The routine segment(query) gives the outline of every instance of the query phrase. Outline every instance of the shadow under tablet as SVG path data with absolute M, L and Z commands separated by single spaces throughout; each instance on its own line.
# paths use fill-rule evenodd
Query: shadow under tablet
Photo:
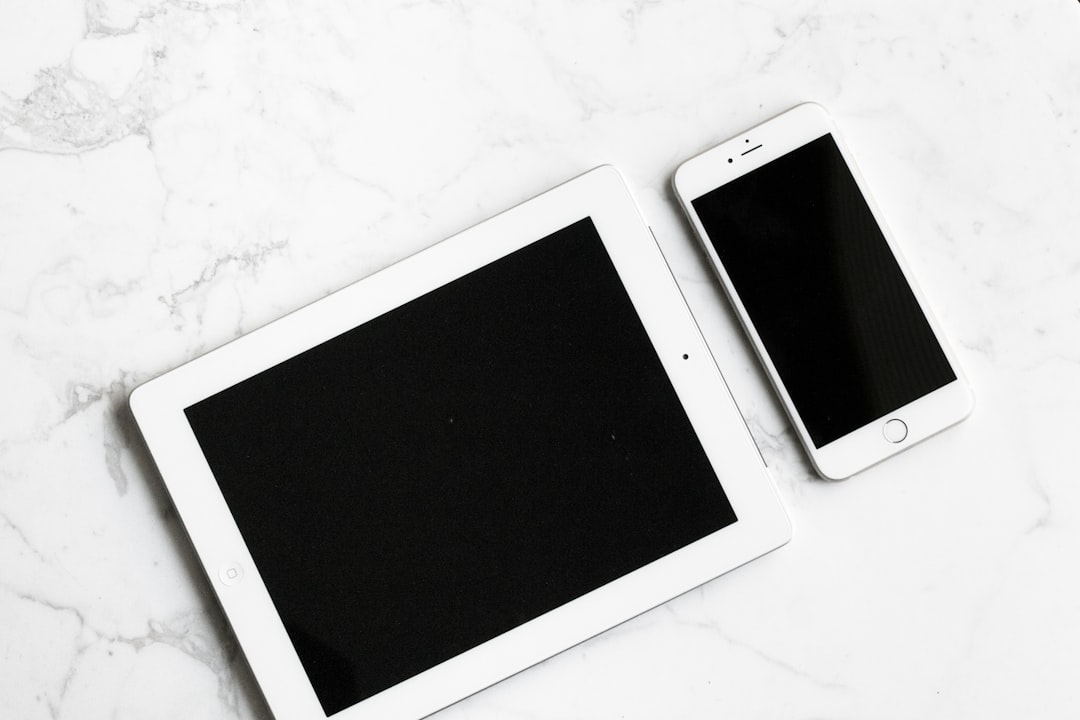
M 331 715 L 737 521 L 733 511 L 590 219 L 586 218 L 187 408 L 186 415 L 324 710 Z

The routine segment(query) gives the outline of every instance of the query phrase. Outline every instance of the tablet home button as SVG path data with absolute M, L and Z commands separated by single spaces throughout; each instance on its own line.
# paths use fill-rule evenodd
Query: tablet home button
M 892 443 L 898 443 L 903 441 L 906 437 L 908 433 L 907 425 L 901 420 L 897 419 L 892 419 L 884 424 L 883 432 L 885 439 Z
M 228 586 L 232 586 L 240 583 L 243 578 L 244 574 L 242 566 L 237 563 L 229 563 L 222 566 L 219 571 L 219 577 L 222 583 Z

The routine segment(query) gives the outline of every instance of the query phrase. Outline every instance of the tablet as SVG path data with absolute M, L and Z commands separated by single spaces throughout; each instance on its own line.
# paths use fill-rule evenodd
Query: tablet
M 791 530 L 765 467 L 664 260 L 618 171 L 602 166 L 140 386 L 130 396 L 131 409 L 206 572 L 273 714 L 281 719 L 421 718 L 785 543 Z

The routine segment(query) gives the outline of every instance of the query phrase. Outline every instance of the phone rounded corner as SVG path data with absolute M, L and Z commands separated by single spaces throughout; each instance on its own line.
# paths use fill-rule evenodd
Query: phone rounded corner
M 847 480 L 856 473 L 848 470 L 825 469 L 815 462 L 812 465 L 819 476 L 823 479 L 829 482 L 841 482 Z
M 796 118 L 798 124 L 805 127 L 826 128 L 835 135 L 836 129 L 836 124 L 831 113 L 825 106 L 815 101 L 805 101 L 795 106 L 783 114 Z
M 679 164 L 671 174 L 670 182 L 673 191 L 675 195 L 681 203 L 686 204 L 685 193 L 687 170 L 687 166 L 692 163 L 692 159 L 688 159 Z
M 841 458 L 834 455 L 828 462 L 811 448 L 807 441 L 804 441 L 804 447 L 813 469 L 820 478 L 829 482 L 840 482 L 848 479 L 858 472 L 861 468 L 852 468 L 850 462 L 843 462 Z
M 800 103 L 793 108 L 802 112 L 816 114 L 831 120 L 832 116 L 826 107 L 817 101 L 809 100 Z
M 956 378 L 952 381 L 938 390 L 941 395 L 948 398 L 947 410 L 943 410 L 941 430 L 967 420 L 974 413 L 977 403 L 976 396 L 970 383 L 954 362 L 952 368 Z

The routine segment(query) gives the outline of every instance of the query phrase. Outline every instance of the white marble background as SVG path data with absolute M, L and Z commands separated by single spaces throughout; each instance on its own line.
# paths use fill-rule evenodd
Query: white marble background
M 602 162 L 622 168 L 672 263 L 769 464 L 797 528 L 794 542 L 775 553 L 444 711 L 444 718 L 1074 718 L 1080 716 L 1080 474 L 1076 449 L 1080 435 L 1080 8 L 1070 0 L 777 1 L 683 0 L 620 2 L 366 2 L 341 0 L 3 0 L 0 4 L 0 717 L 23 720 L 268 718 L 124 406 L 132 386 Z M 976 388 L 977 412 L 962 425 L 847 482 L 816 480 L 680 219 L 667 187 L 677 162 L 804 99 L 831 108 Z

